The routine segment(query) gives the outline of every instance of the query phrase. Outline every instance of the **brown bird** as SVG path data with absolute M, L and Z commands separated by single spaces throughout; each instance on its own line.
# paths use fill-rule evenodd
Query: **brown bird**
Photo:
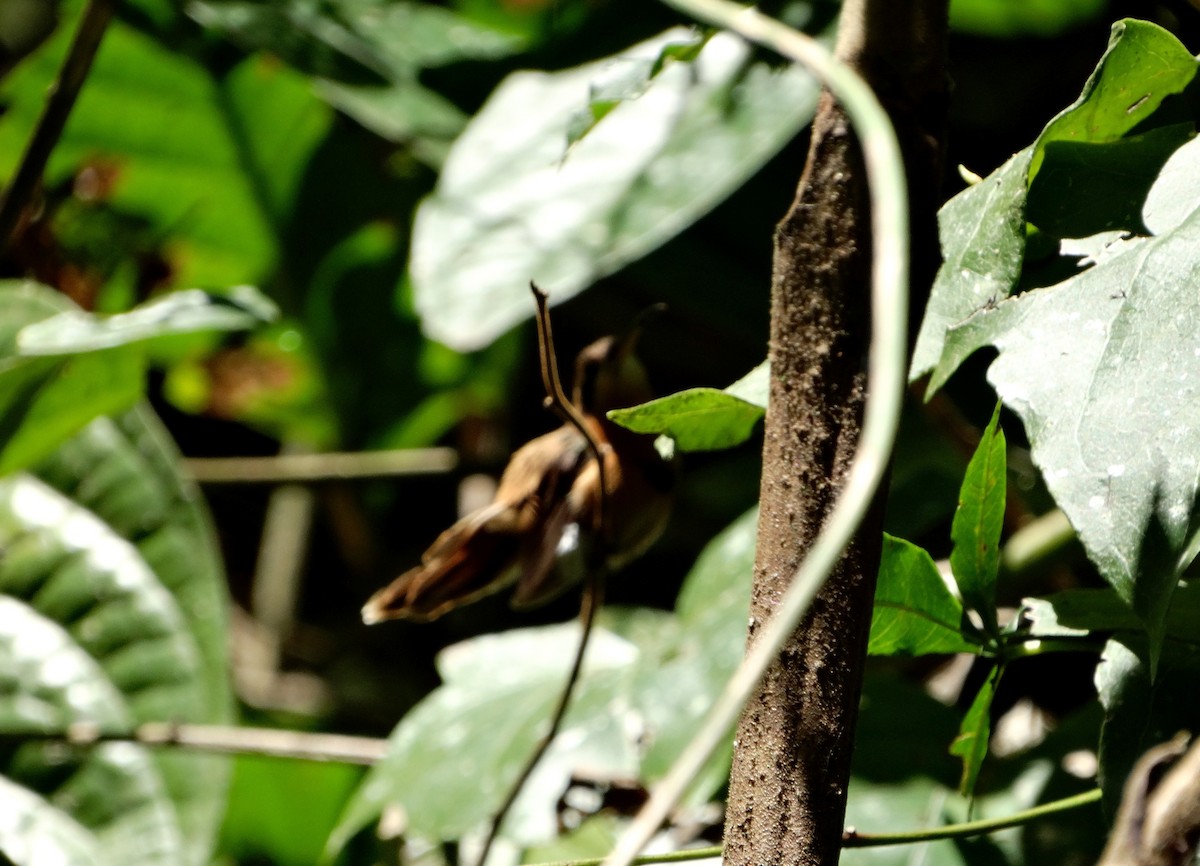
M 373 595 L 361 610 L 365 624 L 391 619 L 432 620 L 453 609 L 516 584 L 511 604 L 517 610 L 545 603 L 585 577 L 593 563 L 600 526 L 600 471 L 584 436 L 570 423 L 527 443 L 514 454 L 503 473 L 492 503 L 466 516 L 442 533 L 422 557 L 422 562 Z M 585 348 L 577 357 L 572 401 L 604 455 L 606 541 L 603 546 L 606 567 L 615 571 L 642 554 L 661 535 L 669 514 L 676 471 L 673 462 L 660 455 L 652 436 L 636 434 L 607 420 L 606 411 L 647 402 L 652 396 L 644 368 L 632 352 L 641 327 L 637 323 L 625 335 L 604 337 Z

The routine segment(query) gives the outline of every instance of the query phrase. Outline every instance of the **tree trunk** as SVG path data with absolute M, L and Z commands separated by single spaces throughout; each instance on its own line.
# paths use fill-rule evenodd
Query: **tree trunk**
M 793 206 L 776 231 L 770 340 L 771 392 L 766 422 L 760 520 L 749 642 L 770 615 L 823 523 L 843 483 L 861 428 L 870 328 L 870 239 L 866 185 L 860 154 L 842 110 L 826 94 L 814 121 L 810 149 Z M 737 734 L 725 834 L 725 859 L 730 866 L 836 864 L 839 855 L 854 734 L 881 542 L 882 495 L 802 624 L 745 709 Z M 926 292 L 937 263 L 935 216 L 947 88 L 944 71 L 947 0 L 846 0 L 836 53 L 866 77 L 893 118 L 905 157 L 912 204 L 913 284 Z

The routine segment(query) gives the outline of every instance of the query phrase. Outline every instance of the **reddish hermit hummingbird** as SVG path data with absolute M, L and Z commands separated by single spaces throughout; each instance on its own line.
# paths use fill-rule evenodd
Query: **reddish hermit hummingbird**
M 584 579 L 601 549 L 605 568 L 617 570 L 644 553 L 663 532 L 670 511 L 676 471 L 673 461 L 659 453 L 652 435 L 636 434 L 609 421 L 606 412 L 643 403 L 653 397 L 644 367 L 633 352 L 647 314 L 662 307 L 645 311 L 625 333 L 600 339 L 583 349 L 576 358 L 572 405 L 604 457 L 604 470 L 601 474 L 590 444 L 574 423 L 568 423 L 525 444 L 514 453 L 501 477 L 492 503 L 460 519 L 433 542 L 417 565 L 374 594 L 361 609 L 365 624 L 391 619 L 432 620 L 460 606 L 515 585 L 511 603 L 516 609 L 538 606 Z M 601 503 L 601 476 L 608 494 Z M 605 537 L 597 549 L 602 523 Z

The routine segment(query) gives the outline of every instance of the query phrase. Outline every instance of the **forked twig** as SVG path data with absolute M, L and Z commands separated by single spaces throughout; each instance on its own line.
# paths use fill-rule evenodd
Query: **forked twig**
M 580 432 L 597 464 L 600 491 L 597 501 L 597 542 L 589 558 L 579 617 L 581 628 L 579 643 L 565 684 L 551 717 L 550 726 L 524 765 L 493 818 L 479 855 L 478 866 L 484 866 L 505 819 L 531 775 L 552 744 L 562 724 L 572 696 L 578 683 L 586 650 L 603 597 L 605 563 L 607 558 L 607 519 L 608 492 L 605 467 L 606 446 L 597 440 L 579 409 L 569 401 L 562 387 L 557 366 L 546 294 L 531 281 L 530 286 L 537 305 L 536 319 L 538 332 L 540 368 L 543 384 L 546 391 L 545 406 L 554 411 Z

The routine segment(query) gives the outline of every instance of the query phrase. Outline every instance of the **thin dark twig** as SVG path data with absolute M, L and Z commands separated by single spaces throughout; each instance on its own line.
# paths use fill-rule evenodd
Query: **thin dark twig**
M 179 748 L 188 750 L 232 754 L 248 754 L 324 762 L 329 761 L 370 766 L 383 758 L 387 750 L 388 741 L 384 739 L 278 729 L 167 722 L 147 722 L 130 731 L 107 731 L 92 723 L 79 722 L 57 731 L 24 731 L 12 730 L 0 732 L 0 743 L 41 741 L 76 748 L 87 748 L 109 742 L 131 742 L 146 746 Z
M 580 640 L 567 678 L 551 717 L 550 726 L 524 765 L 493 818 L 479 855 L 478 866 L 484 866 L 504 821 L 531 775 L 552 744 L 560 729 L 581 674 L 583 661 L 603 595 L 607 532 L 606 518 L 608 493 L 604 461 L 606 447 L 595 438 L 580 410 L 566 398 L 558 372 L 546 295 L 531 281 L 530 286 L 536 301 L 541 376 L 547 395 L 545 403 L 581 433 L 598 467 L 599 496 L 597 502 L 597 544 L 592 554 L 582 598 L 579 619 L 581 627 Z
M 596 439 L 580 409 L 567 398 L 559 376 L 548 307 L 548 295 L 531 281 L 530 285 L 537 307 L 536 321 L 539 339 L 540 368 L 546 393 L 545 404 L 578 430 L 584 438 L 597 464 L 600 493 L 597 503 L 597 524 L 602 544 L 607 541 L 607 487 L 605 458 L 607 447 Z
M 78 29 L 19 165 L 0 201 L 0 252 L 9 244 L 20 216 L 43 173 L 50 155 L 61 136 L 68 118 L 89 71 L 99 45 L 116 8 L 116 0 L 90 0 L 82 16 Z

